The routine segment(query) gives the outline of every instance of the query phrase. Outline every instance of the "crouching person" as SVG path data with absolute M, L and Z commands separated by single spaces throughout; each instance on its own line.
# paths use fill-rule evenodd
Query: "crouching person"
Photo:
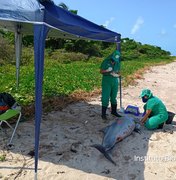
M 152 93 L 149 89 L 145 89 L 141 92 L 140 96 L 142 99 L 143 103 L 145 103 L 144 108 L 144 110 L 145 114 L 141 120 L 141 124 L 143 124 L 146 128 L 150 130 L 162 128 L 165 122 L 167 121 L 168 117 L 168 113 L 166 107 L 162 101 L 158 98 L 155 95 L 154 97 Z

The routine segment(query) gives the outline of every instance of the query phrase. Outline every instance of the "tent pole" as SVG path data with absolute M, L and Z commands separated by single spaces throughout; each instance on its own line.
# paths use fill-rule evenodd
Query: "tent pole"
M 34 25 L 34 53 L 35 71 L 35 180 L 37 180 L 38 161 L 39 155 L 39 144 L 40 130 L 40 126 L 42 115 L 42 90 L 43 82 L 44 64 L 44 57 L 45 41 L 49 28 L 46 26 L 42 24 L 40 25 Z
M 119 83 L 120 95 L 120 111 L 123 111 L 122 102 L 122 78 L 120 75 L 119 79 Z M 121 45 L 119 41 L 117 44 L 116 42 L 116 48 L 121 54 Z M 120 60 L 121 62 L 121 58 L 120 56 Z
M 16 63 L 16 86 L 18 89 L 19 85 L 19 81 L 20 67 L 21 56 L 22 46 L 22 38 L 21 29 L 21 25 L 17 25 L 16 31 L 15 34 L 15 47 Z

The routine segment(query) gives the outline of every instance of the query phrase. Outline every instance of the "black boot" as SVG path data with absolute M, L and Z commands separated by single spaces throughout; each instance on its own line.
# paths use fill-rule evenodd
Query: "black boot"
M 123 117 L 121 115 L 117 113 L 117 104 L 111 104 L 111 114 L 116 116 L 117 117 Z
M 159 124 L 157 129 L 163 129 L 164 123 L 160 123 L 162 124 Z
M 107 107 L 103 106 L 102 106 L 102 115 L 101 116 L 103 120 L 107 120 L 106 113 Z

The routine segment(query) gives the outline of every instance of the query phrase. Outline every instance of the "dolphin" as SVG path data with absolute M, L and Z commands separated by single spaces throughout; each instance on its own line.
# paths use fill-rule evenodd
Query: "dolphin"
M 100 151 L 107 159 L 115 165 L 117 164 L 112 159 L 109 153 L 110 150 L 112 150 L 116 143 L 120 142 L 121 141 L 128 136 L 135 130 L 136 132 L 140 132 L 140 127 L 139 123 L 136 123 L 135 119 L 126 115 L 120 118 L 121 119 L 116 119 L 113 123 L 106 127 L 101 130 L 104 134 L 103 140 L 101 145 L 99 144 L 95 144 L 90 146 L 93 147 Z

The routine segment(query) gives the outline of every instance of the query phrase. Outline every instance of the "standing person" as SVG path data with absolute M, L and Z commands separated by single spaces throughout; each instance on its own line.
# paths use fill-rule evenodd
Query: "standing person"
M 101 99 L 102 103 L 102 116 L 101 114 L 102 119 L 106 120 L 107 119 L 106 115 L 106 111 L 109 104 L 109 99 L 111 103 L 111 114 L 115 115 L 117 117 L 121 117 L 117 112 L 117 99 L 116 101 L 118 90 L 118 78 L 120 75 L 120 52 L 117 50 L 115 50 L 111 55 L 104 59 L 104 60 L 101 65 L 100 70 L 101 75 L 102 73 L 102 95 Z
M 146 128 L 151 130 L 154 129 L 162 128 L 162 127 L 167 120 L 168 118 L 168 113 L 166 107 L 162 101 L 158 98 L 155 96 L 153 96 L 152 92 L 148 89 L 143 89 L 140 95 L 140 96 L 145 104 L 144 106 L 144 110 L 145 114 L 141 120 L 141 124 L 145 125 Z

